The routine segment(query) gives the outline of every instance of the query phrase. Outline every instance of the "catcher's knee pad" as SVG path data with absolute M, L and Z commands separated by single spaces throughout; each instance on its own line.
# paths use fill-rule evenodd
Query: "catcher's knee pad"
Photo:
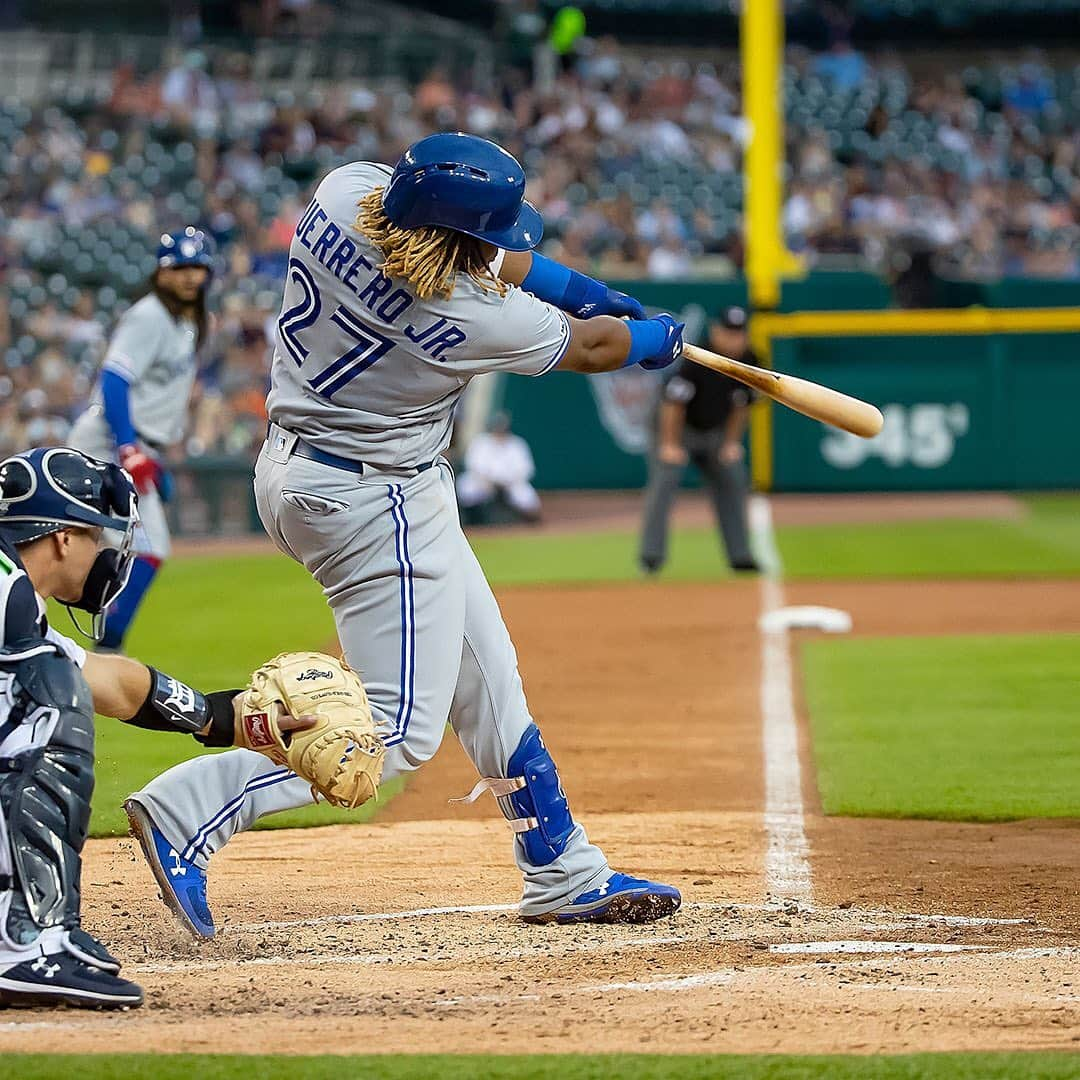
M 38 641 L 21 650 L 0 651 L 0 831 L 7 834 L 0 837 L 0 939 L 15 947 L 34 942 L 42 930 L 54 927 L 79 928 L 81 852 L 87 836 L 94 779 L 94 736 L 91 692 L 77 666 L 52 646 Z
M 507 770 L 509 780 L 517 783 L 517 789 L 498 796 L 500 807 L 524 846 L 527 857 L 532 864 L 541 866 L 549 864 L 562 855 L 575 825 L 554 763 L 535 724 L 531 724 L 508 761 Z

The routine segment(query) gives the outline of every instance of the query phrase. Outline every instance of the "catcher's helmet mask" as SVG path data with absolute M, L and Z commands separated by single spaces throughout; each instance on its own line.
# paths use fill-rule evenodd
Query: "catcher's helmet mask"
M 524 198 L 526 178 L 523 168 L 513 156 L 494 142 L 462 132 L 445 132 L 426 137 L 411 145 L 399 160 L 383 193 L 383 209 L 392 224 L 408 229 L 435 226 L 461 232 L 506 250 L 521 251 L 534 249 L 543 236 L 543 220 L 538 210 Z
M 100 641 L 105 611 L 127 584 L 134 558 L 134 533 L 139 521 L 136 488 L 127 473 L 116 464 L 97 460 L 69 447 L 30 450 L 0 462 L 0 529 L 16 547 L 67 528 L 100 529 L 97 555 L 86 577 L 79 599 L 64 606 L 87 611 L 93 618 L 89 632 L 71 615 L 77 629 L 86 636 Z

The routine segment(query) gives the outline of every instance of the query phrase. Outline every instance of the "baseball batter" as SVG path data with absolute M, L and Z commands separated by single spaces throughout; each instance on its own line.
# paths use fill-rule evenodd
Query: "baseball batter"
M 491 591 L 459 525 L 452 472 L 441 455 L 449 440 L 455 403 L 471 376 L 497 370 L 538 377 L 554 369 L 597 373 L 632 364 L 663 368 L 680 355 L 682 327 L 666 315 L 647 320 L 639 302 L 532 252 L 542 233 L 540 214 L 524 199 L 525 176 L 518 162 L 498 146 L 477 137 L 447 133 L 427 137 L 408 149 L 394 169 L 362 161 L 339 168 L 325 177 L 294 232 L 273 362 L 269 435 L 256 465 L 255 488 L 261 520 L 281 551 L 303 564 L 323 588 L 348 662 L 362 677 L 386 752 L 384 779 L 417 768 L 437 752 L 448 720 L 481 775 L 471 798 L 490 790 L 513 829 L 515 858 L 525 881 L 519 914 L 528 921 L 647 921 L 675 912 L 681 900 L 677 888 L 615 872 L 572 815 L 556 767 L 528 710 L 514 648 Z M 309 784 L 256 753 L 236 751 L 183 763 L 156 778 L 127 801 L 129 816 L 154 828 L 155 846 L 184 876 L 185 890 L 164 898 L 197 936 L 215 933 L 204 891 L 207 861 L 232 835 L 266 814 L 311 803 Z
M 107 613 L 101 645 L 119 650 L 137 609 L 171 548 L 164 504 L 171 496 L 172 482 L 160 456 L 183 437 L 188 417 L 188 404 L 196 374 L 196 352 L 206 333 L 205 293 L 212 270 L 211 240 L 190 225 L 182 232 L 162 235 L 149 291 L 122 316 L 109 343 L 99 382 L 87 411 L 74 423 L 69 442 L 94 458 L 118 461 L 134 480 L 139 493 L 140 525 L 136 539 L 136 557 L 128 585 Z

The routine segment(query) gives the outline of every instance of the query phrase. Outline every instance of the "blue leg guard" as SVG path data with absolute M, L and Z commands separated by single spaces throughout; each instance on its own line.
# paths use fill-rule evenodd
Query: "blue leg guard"
M 556 767 L 542 740 L 539 729 L 531 723 L 508 762 L 507 771 L 509 779 L 518 781 L 518 789 L 497 797 L 503 812 L 524 846 L 528 860 L 535 866 L 547 866 L 561 856 L 575 827 Z
M 117 649 L 121 647 L 127 631 L 145 594 L 149 588 L 156 574 L 160 564 L 158 560 L 139 556 L 134 561 L 127 584 L 107 612 L 104 631 L 101 644 L 109 648 Z

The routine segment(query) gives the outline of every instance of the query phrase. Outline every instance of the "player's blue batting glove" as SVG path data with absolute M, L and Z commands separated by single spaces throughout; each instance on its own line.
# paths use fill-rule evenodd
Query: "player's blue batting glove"
M 635 298 L 612 288 L 604 286 L 606 294 L 603 298 L 593 305 L 591 310 L 586 314 L 578 314 L 577 317 L 582 318 L 592 317 L 598 315 L 605 315 L 636 320 L 644 320 L 648 317 L 642 304 Z
M 631 346 L 624 366 L 638 365 L 649 370 L 664 369 L 680 357 L 683 345 L 683 332 L 685 324 L 677 322 L 667 313 L 650 319 L 627 323 L 631 336 Z

